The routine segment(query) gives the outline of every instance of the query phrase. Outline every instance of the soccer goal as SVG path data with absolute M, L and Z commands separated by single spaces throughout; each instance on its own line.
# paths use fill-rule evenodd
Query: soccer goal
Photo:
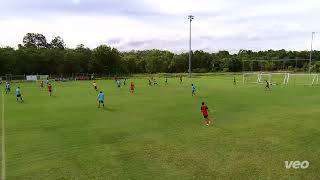
M 259 78 L 261 73 L 255 72 L 251 73 L 243 73 L 243 84 L 254 83 L 259 83 Z
M 293 85 L 309 85 L 307 86 L 319 85 L 319 74 L 297 74 L 291 73 L 293 74 L 289 74 L 288 80 L 288 84 Z
M 44 81 L 48 79 L 49 79 L 49 75 L 37 75 L 37 79 L 40 81 Z
M 272 74 L 270 73 L 263 72 L 259 74 L 258 77 L 258 81 L 257 79 L 258 83 L 263 83 L 267 80 L 270 84 L 272 79 Z
M 271 79 L 269 81 L 271 84 L 276 85 L 281 85 L 279 84 L 287 85 L 289 81 L 289 73 L 271 73 Z
M 244 73 L 243 76 L 243 80 L 244 84 L 249 83 L 265 83 L 265 81 L 267 81 L 271 84 L 276 85 L 284 84 L 288 84 L 289 80 L 289 73 L 281 73 L 263 72 L 255 73 Z

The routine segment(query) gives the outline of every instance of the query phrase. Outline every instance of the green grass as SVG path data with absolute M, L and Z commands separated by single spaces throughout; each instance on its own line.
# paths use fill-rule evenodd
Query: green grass
M 320 87 L 294 86 L 273 86 L 271 92 L 266 92 L 262 85 L 244 85 L 240 84 L 233 86 L 233 77 L 221 76 L 186 79 L 181 85 L 177 79 L 169 79 L 169 85 L 163 85 L 164 79 L 157 80 L 161 83 L 159 87 L 148 87 L 147 79 L 127 80 L 136 82 L 136 95 L 130 95 L 128 87 L 117 89 L 114 81 L 98 81 L 98 85 L 106 93 L 106 109 L 97 108 L 96 100 L 97 94 L 93 89 L 90 82 L 74 82 L 54 83 L 54 97 L 49 97 L 46 90 L 42 90 L 34 83 L 20 83 L 25 103 L 17 103 L 13 92 L 5 97 L 6 161 L 6 171 L 7 179 L 37 179 L 41 180 L 62 179 L 168 179 L 320 179 Z M 213 126 L 204 127 L 200 107 L 202 101 L 206 101 L 211 111 L 209 116 L 215 118 Z M 309 169 L 286 169 L 283 161 L 296 161 L 308 160 L 310 164 Z M 197 97 L 191 97 L 191 81 L 195 83 L 198 89 Z M 13 84 L 13 89 L 19 84 Z

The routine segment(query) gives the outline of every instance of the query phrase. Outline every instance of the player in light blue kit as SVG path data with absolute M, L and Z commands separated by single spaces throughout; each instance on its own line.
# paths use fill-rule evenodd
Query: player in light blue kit
M 18 102 L 20 97 L 21 102 L 23 102 L 22 96 L 21 93 L 20 87 L 17 87 L 16 90 L 16 98 Z
M 196 94 L 196 88 L 194 84 L 192 84 L 192 96 L 195 96 Z
M 102 104 L 104 108 L 104 103 L 105 95 L 101 90 L 100 93 L 98 95 L 98 108 L 100 108 L 100 104 Z

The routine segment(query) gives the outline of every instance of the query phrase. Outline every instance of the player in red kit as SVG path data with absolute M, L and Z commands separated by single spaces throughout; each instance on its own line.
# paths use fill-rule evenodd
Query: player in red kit
M 135 86 L 133 82 L 131 82 L 130 89 L 130 90 L 133 95 L 135 87 Z
M 50 96 L 52 96 L 52 85 L 50 84 L 48 84 L 48 91 Z
M 205 117 L 205 122 L 206 126 L 210 126 L 208 125 L 212 122 L 211 121 L 208 116 L 209 116 L 208 111 L 208 107 L 204 104 L 206 103 L 202 102 L 201 111 L 203 115 L 204 119 Z

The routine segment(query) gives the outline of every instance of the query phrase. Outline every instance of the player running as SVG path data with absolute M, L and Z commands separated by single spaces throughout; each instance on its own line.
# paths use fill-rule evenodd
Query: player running
M 131 82 L 130 86 L 130 90 L 131 94 L 133 94 L 135 89 L 135 86 L 133 82 Z
M 117 87 L 120 88 L 121 86 L 121 81 L 119 79 L 115 82 L 117 83 Z
M 44 82 L 42 80 L 40 83 L 40 88 L 43 88 L 44 86 Z
M 100 108 L 100 104 L 102 104 L 104 108 L 104 102 L 105 96 L 103 92 L 101 90 L 100 93 L 98 95 L 98 100 L 97 98 L 98 102 L 98 108 Z
M 192 84 L 192 96 L 195 96 L 196 94 L 196 88 L 194 84 Z
M 265 79 L 266 85 L 265 90 L 270 90 L 270 85 L 268 81 L 266 80 Z
M 10 83 L 8 82 L 6 82 L 5 89 L 6 94 L 9 94 L 11 90 L 10 85 Z
M 97 91 L 98 91 L 98 87 L 96 82 L 94 80 L 93 84 L 94 90 Z
M 154 79 L 153 78 L 153 83 L 154 85 L 158 85 L 157 81 Z
M 208 116 L 209 116 L 208 111 L 208 107 L 204 104 L 206 103 L 202 102 L 201 111 L 205 120 L 205 125 L 208 126 L 210 126 L 208 125 L 212 122 L 211 121 Z
M 20 97 L 21 102 L 23 102 L 22 96 L 21 93 L 20 87 L 17 87 L 16 90 L 16 98 L 18 103 Z
M 50 96 L 52 96 L 52 94 L 53 88 L 51 84 L 48 84 L 48 91 Z
M 126 77 L 123 82 L 124 87 L 126 84 L 126 79 L 127 81 Z

